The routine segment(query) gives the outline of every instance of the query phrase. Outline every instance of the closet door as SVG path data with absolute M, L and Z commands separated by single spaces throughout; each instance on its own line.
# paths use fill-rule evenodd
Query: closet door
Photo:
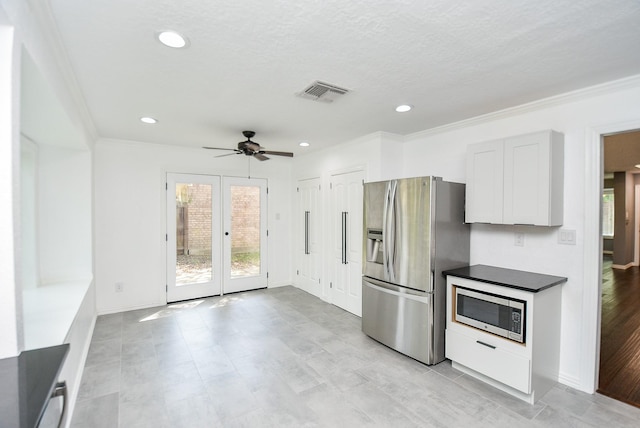
M 296 275 L 296 286 L 318 297 L 322 297 L 322 288 L 320 274 L 321 270 L 320 261 L 322 216 L 320 200 L 321 194 L 320 178 L 298 181 L 297 192 L 296 239 L 296 258 L 297 262 Z
M 332 276 L 330 284 L 330 302 L 356 315 L 361 316 L 362 310 L 362 263 L 363 193 L 364 171 L 355 171 L 347 173 L 332 175 L 330 192 L 331 204 L 331 211 L 329 215 L 330 227 L 329 235 L 332 242 L 332 250 L 331 265 Z

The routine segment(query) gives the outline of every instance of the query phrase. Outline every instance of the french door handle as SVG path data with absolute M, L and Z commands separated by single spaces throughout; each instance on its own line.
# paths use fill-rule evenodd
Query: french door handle
M 304 224 L 305 231 L 304 229 L 305 239 L 305 245 L 304 250 L 306 255 L 310 254 L 309 247 L 309 221 L 310 211 L 305 211 L 304 215 L 304 219 L 305 225 Z

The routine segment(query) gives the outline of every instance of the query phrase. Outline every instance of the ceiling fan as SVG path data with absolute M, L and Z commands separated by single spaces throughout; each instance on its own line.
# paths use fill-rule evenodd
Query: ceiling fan
M 217 157 L 222 157 L 237 154 L 243 154 L 247 156 L 252 156 L 261 161 L 265 161 L 269 159 L 265 154 L 281 156 L 293 157 L 293 153 L 289 152 L 271 151 L 264 150 L 258 143 L 251 141 L 251 138 L 255 136 L 255 131 L 243 131 L 242 133 L 247 140 L 238 143 L 237 149 L 210 147 L 202 147 L 206 149 L 219 150 L 231 150 L 235 152 L 233 153 L 216 156 Z

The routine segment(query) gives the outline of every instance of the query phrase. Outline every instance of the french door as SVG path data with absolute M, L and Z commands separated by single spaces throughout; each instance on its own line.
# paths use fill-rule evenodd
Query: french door
M 267 184 L 265 179 L 253 179 L 245 178 L 223 177 L 224 235 L 223 239 L 224 253 L 223 257 L 224 269 L 224 278 L 223 289 L 224 293 L 243 291 L 267 287 L 267 221 L 266 217 L 267 209 Z
M 167 173 L 167 302 L 172 302 L 267 287 L 267 275 L 266 180 L 234 178 L 204 175 Z
M 167 301 L 172 302 L 221 294 L 222 276 L 220 250 L 221 211 L 220 200 L 220 177 L 203 175 L 167 173 Z

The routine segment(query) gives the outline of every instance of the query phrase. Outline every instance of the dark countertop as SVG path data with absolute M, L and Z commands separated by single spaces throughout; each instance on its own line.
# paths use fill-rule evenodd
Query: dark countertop
M 43 414 L 58 378 L 61 369 L 69 349 L 68 343 L 57 346 L 33 350 L 24 351 L 18 356 L 0 360 L 0 380 L 2 387 L 0 394 L 0 423 L 1 427 L 31 428 L 35 427 Z
M 483 265 L 474 265 L 455 269 L 443 271 L 443 275 L 456 277 L 479 281 L 535 293 L 550 287 L 561 284 L 567 281 L 567 278 L 563 277 L 549 275 Z

